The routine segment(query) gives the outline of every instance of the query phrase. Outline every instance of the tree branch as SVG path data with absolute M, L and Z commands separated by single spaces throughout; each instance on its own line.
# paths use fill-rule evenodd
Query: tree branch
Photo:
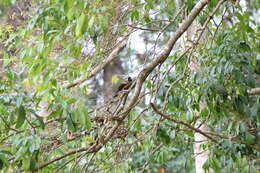
M 104 61 L 99 64 L 101 65 L 96 66 L 90 73 L 88 77 L 89 78 L 86 78 L 84 77 L 74 81 L 74 82 L 64 85 L 63 84 L 63 88 L 67 88 L 68 89 L 83 83 L 84 82 L 89 79 L 93 77 L 99 72 L 108 64 L 115 59 L 120 51 L 126 46 L 129 36 L 126 36 L 125 38 L 118 43 L 114 50 L 110 53 L 108 57 L 103 60 Z
M 174 45 L 177 41 L 182 35 L 189 27 L 202 10 L 209 2 L 211 0 L 200 0 L 195 6 L 190 13 L 186 19 L 181 23 L 179 27 L 169 40 L 164 49 L 162 53 L 151 61 L 151 62 L 144 66 L 144 67 L 140 72 L 136 80 L 134 95 L 120 115 L 122 120 L 127 117 L 127 116 L 134 106 L 138 99 L 141 91 L 142 86 L 144 82 L 148 76 L 158 65 L 163 63 L 168 57 Z M 115 125 L 113 127 L 109 132 L 105 141 L 105 143 L 108 142 L 110 137 L 115 131 L 120 124 L 118 120 Z
M 156 113 L 167 119 L 176 123 L 177 124 L 181 124 L 196 132 L 201 134 L 214 142 L 218 142 L 210 136 L 208 135 L 204 132 L 197 128 L 195 128 L 188 123 L 180 120 L 175 119 L 170 116 L 163 113 L 158 110 L 158 108 L 153 104 L 155 103 L 150 103 L 151 106 Z
M 90 146 L 92 147 L 84 147 L 74 150 L 63 155 L 55 158 L 43 164 L 38 167 L 37 167 L 35 171 L 37 171 L 53 163 L 66 157 L 70 155 L 71 155 L 85 151 L 87 152 L 85 153 L 90 153 L 97 152 L 101 147 L 102 149 L 102 145 L 98 144 L 94 145 Z
M 163 63 L 166 60 L 170 53 L 173 47 L 177 41 L 182 35 L 189 27 L 202 10 L 210 0 L 200 0 L 195 6 L 192 10 L 188 16 L 180 25 L 180 26 L 172 36 L 169 40 L 161 54 L 155 58 L 142 69 L 137 78 L 136 83 L 134 94 L 133 98 L 130 101 L 126 108 L 122 114 L 122 118 L 126 117 L 127 115 L 131 110 L 135 103 L 138 99 L 142 86 L 145 80 L 148 76 L 158 65 Z
M 260 87 L 256 88 L 254 88 L 247 91 L 249 93 L 247 94 L 256 95 L 260 94 Z

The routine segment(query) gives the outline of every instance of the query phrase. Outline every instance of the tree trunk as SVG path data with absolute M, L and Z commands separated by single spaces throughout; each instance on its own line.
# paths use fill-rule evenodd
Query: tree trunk
M 203 149 L 203 145 L 207 144 L 208 140 L 207 138 L 199 133 L 195 133 L 194 136 L 195 142 L 193 148 L 194 150 L 195 166 L 196 173 L 204 173 L 206 172 L 211 173 L 212 169 L 208 170 L 210 171 L 205 171 L 203 168 L 204 163 L 207 161 L 210 156 L 210 153 L 208 149 Z M 194 22 L 189 28 L 183 36 L 181 40 L 181 46 L 184 50 L 185 52 L 185 48 L 192 46 L 193 42 L 197 39 L 198 34 L 197 32 L 201 27 L 198 23 Z M 191 70 L 192 71 L 196 72 L 200 70 L 201 70 L 201 66 L 191 59 L 189 66 Z M 202 125 L 200 121 L 197 121 L 196 126 L 199 130 L 204 131 L 209 131 L 208 127 L 206 122 L 205 121 Z M 200 110 L 204 110 L 206 105 L 202 102 L 201 104 L 200 102 Z M 203 41 L 206 35 L 205 36 L 205 32 L 202 37 L 201 41 Z
M 205 149 L 202 148 L 203 145 L 207 144 L 208 140 L 207 137 L 204 136 L 199 133 L 195 133 L 194 136 L 195 140 L 194 147 L 195 165 L 196 169 L 196 173 L 204 173 L 206 172 L 203 168 L 204 163 L 208 160 L 210 154 L 209 150 Z M 207 124 L 203 124 L 201 125 L 200 126 L 201 122 L 197 122 L 196 125 L 196 129 L 199 125 L 200 127 L 198 128 L 202 131 L 209 131 Z M 213 173 L 213 170 L 211 169 L 207 172 L 209 173 Z
M 104 73 L 103 77 L 104 83 L 103 87 L 104 91 L 103 94 L 105 103 L 106 102 L 112 99 L 115 93 L 115 87 L 113 90 L 113 86 L 112 79 L 113 75 L 122 75 L 123 73 L 123 69 L 121 60 L 118 57 L 114 60 L 104 68 Z M 109 39 L 103 41 L 105 42 L 101 43 L 105 46 L 102 47 L 112 47 L 117 43 L 118 39 L 120 36 L 118 31 L 114 32 L 113 31 L 113 27 L 111 27 L 107 33 L 107 35 L 108 36 L 104 37 Z M 119 20 L 122 13 L 124 2 L 119 1 L 115 1 L 115 15 L 110 21 L 110 25 L 113 26 Z

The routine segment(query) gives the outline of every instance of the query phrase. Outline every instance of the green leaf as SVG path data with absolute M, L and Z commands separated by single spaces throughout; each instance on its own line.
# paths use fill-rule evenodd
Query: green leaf
M 92 143 L 97 141 L 91 136 L 87 136 L 84 138 L 87 142 Z
M 26 158 L 24 158 L 24 160 L 22 162 L 22 168 L 25 170 L 29 170 L 30 168 L 30 159 Z
M 75 31 L 76 37 L 78 37 L 82 36 L 83 32 L 84 34 L 86 19 L 86 15 L 83 13 L 82 13 L 79 18 L 77 22 L 76 28 Z
M 250 133 L 246 133 L 246 137 L 244 138 L 246 138 L 246 142 L 249 144 L 254 144 L 255 142 L 255 136 L 251 135 Z
M 34 116 L 35 114 L 36 119 L 39 121 L 40 125 L 40 126 L 43 130 L 45 126 L 43 119 L 43 117 L 40 117 L 34 110 L 30 109 L 29 110 Z
M 7 159 L 6 159 L 4 154 L 0 154 L 0 170 L 3 169 L 3 168 L 8 166 L 8 164 L 9 164 Z
M 135 9 L 135 11 L 134 9 L 131 13 L 131 20 L 134 21 L 139 19 L 139 11 Z
M 144 18 L 143 18 L 146 23 L 147 23 L 151 22 L 151 18 L 147 15 L 145 15 Z
M 76 130 L 76 125 L 73 120 L 70 113 L 69 113 L 67 117 L 66 123 L 68 127 L 69 130 L 73 132 L 77 131 Z
M 251 107 L 250 112 L 251 112 L 251 116 L 253 116 L 257 117 L 257 115 L 260 115 L 260 105 L 257 103 L 256 103 Z
M 157 135 L 158 139 L 162 141 L 163 143 L 168 144 L 169 144 L 171 140 L 169 135 L 167 134 L 166 130 L 162 128 L 158 128 L 157 133 Z
M 113 75 L 111 80 L 112 84 L 114 84 L 118 83 L 119 79 L 118 75 L 114 74 L 116 75 Z
M 218 159 L 216 158 L 211 158 L 210 161 L 210 163 L 212 167 L 213 168 L 215 173 L 221 172 L 220 171 L 221 165 Z
M 69 20 L 72 20 L 74 16 L 74 12 L 76 10 L 74 8 L 70 8 L 67 13 L 67 16 Z
M 95 23 L 95 16 L 92 16 L 89 21 L 88 24 L 88 28 L 91 29 L 92 29 Z
M 144 5 L 144 10 L 147 11 L 148 11 L 154 8 L 153 5 L 153 3 L 148 3 Z M 169 1 L 172 2 L 174 1 Z
M 207 15 L 203 15 L 203 14 L 199 16 L 199 22 L 202 26 L 203 25 L 207 18 Z
M 75 98 L 71 98 L 67 100 L 67 104 L 72 104 L 76 102 L 78 100 Z
M 245 52 L 247 52 L 251 51 L 251 49 L 249 45 L 245 42 L 240 42 L 239 45 L 239 49 L 240 49 Z
M 108 28 L 108 24 L 109 20 L 107 16 L 101 15 L 98 16 L 99 22 L 103 30 L 106 30 Z
M 89 115 L 85 115 L 86 117 L 86 125 L 87 129 L 90 129 L 92 127 L 92 123 L 90 119 Z
M 134 113 L 130 112 L 128 118 L 128 125 L 129 127 L 132 123 L 134 116 L 133 118 L 133 114 Z
M 208 6 L 210 9 L 214 8 L 217 4 L 217 0 L 211 0 L 208 5 Z
M 92 123 L 88 113 L 87 109 L 83 109 L 82 112 L 82 116 L 84 116 L 85 121 L 85 125 L 87 129 L 90 129 L 92 127 Z
M 6 52 L 3 52 L 4 55 L 3 60 L 3 67 L 7 67 L 12 61 L 12 60 Z
M 200 115 L 202 117 L 207 117 L 209 114 L 209 112 L 208 108 L 205 108 L 201 110 Z
M 30 168 L 28 168 L 32 171 L 35 171 L 36 167 L 37 160 L 36 160 L 33 158 L 31 158 L 30 161 Z
M 195 5 L 195 3 L 196 5 L 195 0 L 187 0 L 188 10 L 189 11 L 191 11 Z
M 245 77 L 246 82 L 249 87 L 254 88 L 255 86 L 255 81 L 254 77 L 252 73 L 249 73 L 247 77 Z
M 216 84 L 214 87 L 215 91 L 220 94 L 226 96 L 229 94 L 227 92 L 223 85 L 219 84 Z
M 243 100 L 244 96 L 240 95 L 238 95 L 234 100 L 233 104 L 234 103 L 233 105 L 236 111 L 237 111 L 242 114 L 244 113 L 244 107 Z
M 51 113 L 48 117 L 48 119 L 51 119 L 56 117 L 62 114 L 63 110 L 61 107 L 58 107 L 56 110 Z
M 203 169 L 206 171 L 210 170 L 209 169 L 209 160 L 207 160 L 203 165 Z
M 26 116 L 26 112 L 23 106 L 21 105 L 18 110 L 18 116 L 16 124 L 16 128 L 20 128 L 23 124 L 25 120 Z
M 141 130 L 141 119 L 139 118 L 138 117 L 134 125 L 134 128 L 139 131 Z
M 51 79 L 50 81 L 53 86 L 56 87 L 57 87 L 57 80 L 55 79 Z

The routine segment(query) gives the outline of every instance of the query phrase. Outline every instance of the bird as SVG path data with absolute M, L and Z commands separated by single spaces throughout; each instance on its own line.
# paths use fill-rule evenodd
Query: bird
M 115 95 L 113 96 L 116 97 L 117 97 L 119 93 L 120 92 L 124 90 L 128 90 L 131 86 L 132 85 L 132 81 L 133 81 L 131 77 L 128 77 L 128 79 L 119 85 L 118 89 L 117 90 Z

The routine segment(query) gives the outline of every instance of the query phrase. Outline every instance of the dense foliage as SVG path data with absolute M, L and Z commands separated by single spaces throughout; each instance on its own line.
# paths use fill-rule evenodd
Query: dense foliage
M 205 122 L 210 129 L 206 133 L 210 138 L 204 148 L 210 150 L 210 156 L 204 166 L 205 170 L 212 169 L 216 172 L 246 172 L 251 173 L 259 171 L 260 133 L 260 94 L 251 93 L 252 89 L 260 87 L 259 24 L 253 16 L 258 8 L 256 1 L 247 2 L 250 9 L 233 1 L 225 1 L 213 15 L 219 1 L 211 0 L 194 21 L 204 33 L 203 38 L 191 40 L 192 44 L 185 43 L 188 49 L 181 48 L 181 43 L 176 44 L 165 62 L 160 62 L 144 81 L 139 98 L 123 120 L 111 117 L 110 113 L 116 111 L 119 116 L 125 113 L 116 106 L 121 104 L 123 110 L 127 110 L 127 103 L 134 97 L 134 88 L 120 98 L 104 103 L 101 91 L 96 90 L 97 84 L 106 86 L 102 78 L 102 70 L 94 73 L 95 68 L 103 64 L 112 51 L 119 45 L 119 40 L 130 38 L 127 47 L 122 50 L 118 56 L 121 60 L 126 74 L 131 73 L 136 78 L 142 68 L 158 56 L 181 23 L 192 10 L 198 0 L 188 0 L 184 2 L 168 0 L 133 0 L 129 1 L 111 0 L 104 1 L 100 0 L 91 1 L 73 0 L 32 0 L 28 9 L 20 12 L 23 18 L 19 18 L 19 24 L 14 26 L 13 23 L 0 24 L 0 61 L 0 146 L 0 169 L 4 172 L 24 171 L 57 172 L 81 172 L 85 170 L 96 172 L 195 172 L 194 151 L 193 147 L 196 124 Z M 142 38 L 146 48 L 143 59 L 138 58 L 138 51 L 135 46 L 131 46 L 131 34 L 139 31 L 138 39 Z M 0 5 L 5 13 L 18 2 L 4 0 Z M 112 84 L 119 82 L 118 75 L 113 75 Z M 114 126 L 116 130 L 110 136 L 106 136 Z M 204 30 L 202 26 L 209 20 Z M 166 116 L 159 115 L 156 109 Z M 157 106 L 153 109 L 150 102 Z M 80 83 L 74 82 L 83 79 Z

